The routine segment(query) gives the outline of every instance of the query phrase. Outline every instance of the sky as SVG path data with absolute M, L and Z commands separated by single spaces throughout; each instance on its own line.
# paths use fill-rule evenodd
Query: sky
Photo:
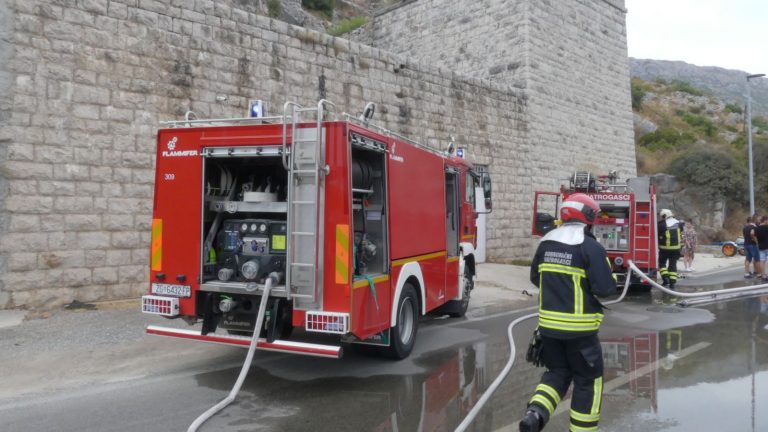
M 701 66 L 713 66 L 744 71 L 750 74 L 768 73 L 768 0 L 626 0 L 627 18 L 627 35 L 629 56 L 640 59 L 677 60 Z

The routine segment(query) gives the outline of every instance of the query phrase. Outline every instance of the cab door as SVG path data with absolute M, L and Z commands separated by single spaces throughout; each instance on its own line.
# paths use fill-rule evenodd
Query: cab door
M 458 294 L 459 245 L 463 221 L 461 213 L 462 207 L 460 203 L 462 194 L 460 188 L 461 187 L 459 171 L 452 167 L 447 167 L 445 173 L 445 192 L 446 214 L 445 222 L 446 234 L 446 262 L 445 281 L 442 292 L 438 295 L 439 303 L 443 303 L 449 299 L 456 297 Z
M 532 222 L 532 234 L 538 236 L 542 236 L 553 229 L 557 226 L 555 222 L 558 218 L 558 213 L 560 202 L 560 193 L 554 192 L 543 192 L 537 191 L 535 193 Z
M 479 185 L 479 180 L 467 171 L 463 171 L 461 175 L 463 179 L 463 189 L 461 207 L 461 228 L 460 243 L 470 243 L 475 247 L 477 244 L 477 220 L 476 203 L 477 199 L 476 194 L 476 189 Z

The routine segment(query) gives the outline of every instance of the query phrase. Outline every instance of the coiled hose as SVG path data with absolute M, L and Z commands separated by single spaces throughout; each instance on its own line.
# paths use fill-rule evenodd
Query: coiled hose
M 238 394 L 250 368 L 253 357 L 259 337 L 261 328 L 264 318 L 267 304 L 272 286 L 279 283 L 279 275 L 274 272 L 267 277 L 259 306 L 258 313 L 250 346 L 244 363 L 235 384 L 229 393 L 227 397 L 206 411 L 193 421 L 186 432 L 195 432 L 205 422 L 232 402 Z
M 509 325 L 507 331 L 510 348 L 509 359 L 505 366 L 464 419 L 454 431 L 459 432 L 464 432 L 471 424 L 495 391 L 508 375 L 514 363 L 516 351 L 513 334 L 513 330 L 516 325 L 524 321 L 538 316 L 537 312 L 514 319 Z M 683 293 L 671 290 L 657 283 L 642 272 L 630 259 L 628 265 L 630 270 L 653 287 L 658 289 L 668 294 L 683 298 L 695 298 L 732 299 L 741 296 L 753 295 L 768 288 L 768 284 L 764 284 L 695 293 Z M 618 298 L 602 304 L 609 305 L 621 302 L 627 294 L 631 277 L 628 273 L 621 295 Z

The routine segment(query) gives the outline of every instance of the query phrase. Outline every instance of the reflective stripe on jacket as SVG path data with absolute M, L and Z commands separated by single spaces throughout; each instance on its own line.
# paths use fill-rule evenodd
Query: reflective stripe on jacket
M 559 238 L 547 235 L 540 244 L 534 257 L 531 268 L 531 281 L 539 287 L 539 329 L 542 334 L 552 337 L 564 339 L 584 336 L 597 333 L 603 318 L 602 306 L 594 295 L 606 296 L 616 292 L 616 285 L 605 250 L 596 240 L 588 235 L 577 240 L 581 243 L 569 244 L 547 238 Z M 568 229 L 568 224 L 555 230 Z

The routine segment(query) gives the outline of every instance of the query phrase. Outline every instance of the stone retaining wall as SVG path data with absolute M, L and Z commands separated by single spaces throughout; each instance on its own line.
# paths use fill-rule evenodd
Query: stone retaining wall
M 51 308 L 73 300 L 88 301 L 134 297 L 146 292 L 154 171 L 155 134 L 160 121 L 181 118 L 190 109 L 200 118 L 243 117 L 249 99 L 265 99 L 269 114 L 277 114 L 286 99 L 312 105 L 321 97 L 337 102 L 340 111 L 359 112 L 368 100 L 378 102 L 377 120 L 387 127 L 426 143 L 443 148 L 453 134 L 458 145 L 466 145 L 473 160 L 488 165 L 495 180 L 495 207 L 488 226 L 488 259 L 506 260 L 529 255 L 531 240 L 523 228 L 528 225 L 530 167 L 526 160 L 531 151 L 527 138 L 527 104 L 521 90 L 507 84 L 460 76 L 448 68 L 307 30 L 260 16 L 240 0 L 86 0 L 68 1 L 0 0 L 0 141 L 1 229 L 0 240 L 0 307 Z

